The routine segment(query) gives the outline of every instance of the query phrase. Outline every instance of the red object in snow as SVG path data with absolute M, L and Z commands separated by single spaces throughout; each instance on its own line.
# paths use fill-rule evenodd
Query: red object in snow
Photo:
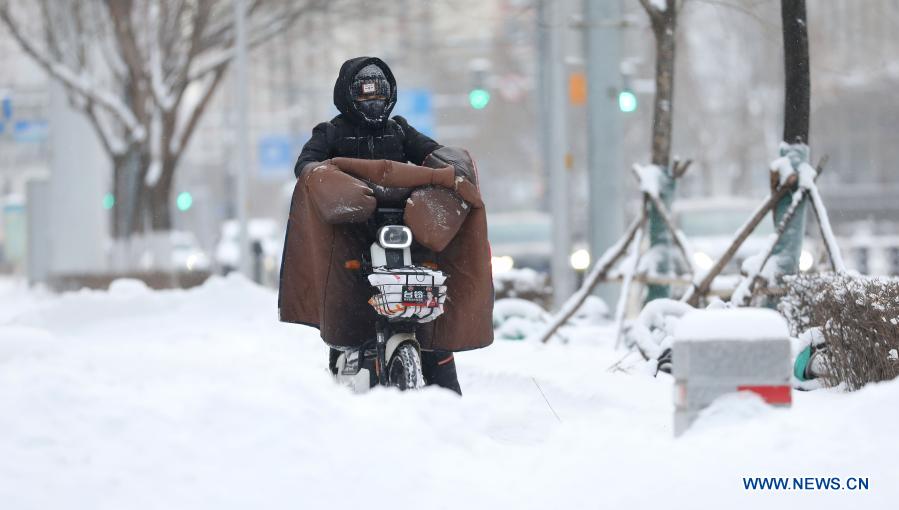
M 787 385 L 743 385 L 737 387 L 737 391 L 749 391 L 757 394 L 766 402 L 770 404 L 791 404 L 792 399 L 791 394 L 791 387 Z

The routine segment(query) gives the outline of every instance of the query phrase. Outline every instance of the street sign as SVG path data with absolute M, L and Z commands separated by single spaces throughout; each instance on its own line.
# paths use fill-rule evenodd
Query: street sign
M 48 122 L 44 120 L 18 120 L 13 124 L 12 131 L 12 135 L 15 141 L 20 142 L 43 142 L 47 138 L 49 130 Z
M 5 120 L 9 120 L 12 116 L 12 105 L 11 98 L 5 96 L 0 103 L 0 113 L 2 113 L 2 118 Z
M 260 175 L 265 176 L 277 177 L 288 174 L 292 171 L 296 156 L 293 139 L 289 136 L 285 135 L 267 135 L 259 138 L 257 145 L 257 158 L 259 171 Z
M 435 137 L 435 132 L 432 93 L 426 89 L 401 89 L 398 93 L 398 100 L 393 112 L 394 115 L 398 115 L 404 117 L 412 127 L 430 137 Z

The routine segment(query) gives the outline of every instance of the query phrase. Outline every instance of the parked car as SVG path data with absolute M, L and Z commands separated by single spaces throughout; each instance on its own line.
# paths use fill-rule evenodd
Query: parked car
M 488 215 L 488 237 L 491 244 L 493 272 L 497 274 L 516 269 L 528 268 L 543 273 L 549 273 L 553 254 L 552 219 L 549 214 L 537 211 L 493 213 Z M 572 269 L 582 271 L 589 266 L 590 256 L 588 251 L 583 247 L 585 243 L 575 240 L 569 258 Z
M 488 214 L 488 236 L 491 247 L 494 273 L 501 273 L 516 268 L 528 268 L 545 273 L 549 272 L 552 254 L 552 240 L 551 219 L 548 214 L 534 211 L 526 212 Z
M 196 237 L 193 232 L 181 231 L 173 231 L 170 236 L 171 242 L 171 259 L 172 265 L 176 270 L 193 272 L 194 271 L 210 271 L 211 263 L 209 256 L 200 248 Z
M 268 218 L 254 218 L 247 221 L 247 234 L 252 250 L 254 246 L 259 249 L 261 277 L 261 283 L 273 285 L 277 280 L 280 267 L 284 237 L 284 228 L 278 221 Z M 215 261 L 221 273 L 226 274 L 240 267 L 240 230 L 239 223 L 235 220 L 227 220 L 221 226 L 220 237 L 215 250 Z
M 211 261 L 209 256 L 200 246 L 195 233 L 188 231 L 155 231 L 133 236 L 126 242 L 112 243 L 109 247 L 109 254 L 113 270 L 126 272 L 133 271 L 153 272 L 157 271 L 172 272 L 208 272 L 211 268 Z

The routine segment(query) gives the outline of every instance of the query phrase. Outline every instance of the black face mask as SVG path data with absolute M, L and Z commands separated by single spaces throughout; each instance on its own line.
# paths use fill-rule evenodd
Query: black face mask
M 382 120 L 385 113 L 387 101 L 382 99 L 371 99 L 369 100 L 354 101 L 358 109 L 366 118 L 366 120 L 373 121 L 378 121 Z

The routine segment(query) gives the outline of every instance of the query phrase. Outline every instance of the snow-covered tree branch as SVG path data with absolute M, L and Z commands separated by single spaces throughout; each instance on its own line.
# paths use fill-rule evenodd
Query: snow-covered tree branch
M 176 168 L 202 115 L 224 77 L 234 54 L 234 14 L 232 0 L 70 0 L 63 2 L 48 0 L 0 0 L 0 23 L 7 28 L 20 47 L 54 79 L 67 89 L 73 106 L 82 111 L 95 130 L 114 167 L 113 192 L 117 198 L 113 213 L 113 236 L 124 237 L 149 227 L 161 231 L 171 227 L 170 198 Z M 249 46 L 257 47 L 283 31 L 308 12 L 327 7 L 331 3 L 325 0 L 255 0 L 248 2 L 247 18 Z M 197 93 L 187 100 L 185 93 L 189 88 Z

